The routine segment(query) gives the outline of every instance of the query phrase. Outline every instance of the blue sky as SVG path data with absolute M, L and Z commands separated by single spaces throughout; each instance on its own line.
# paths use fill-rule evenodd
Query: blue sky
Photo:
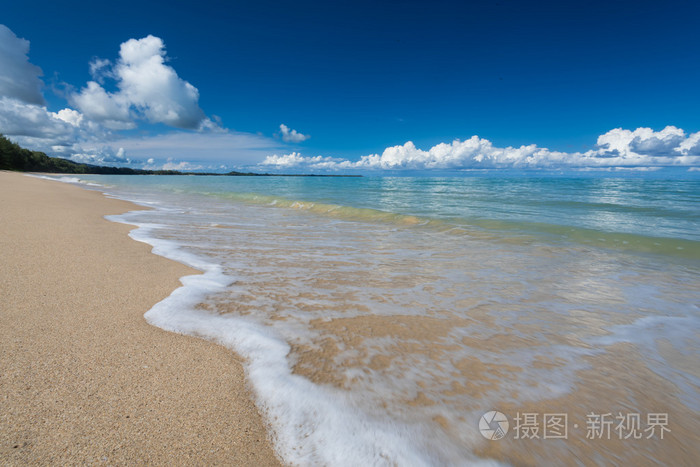
M 115 165 L 213 170 L 240 168 L 279 170 L 468 169 L 518 166 L 651 167 L 674 165 L 696 168 L 700 162 L 700 33 L 697 25 L 700 9 L 698 1 L 644 2 L 532 2 L 500 0 L 486 2 L 410 1 L 368 2 L 222 2 L 57 2 L 27 0 L 5 4 L 0 22 L 6 26 L 0 72 L 7 81 L 31 82 L 41 68 L 40 99 L 19 95 L 16 87 L 0 87 L 0 131 L 24 145 L 77 160 Z M 162 59 L 143 67 L 143 52 Z M 131 57 L 119 54 L 126 43 L 133 45 Z

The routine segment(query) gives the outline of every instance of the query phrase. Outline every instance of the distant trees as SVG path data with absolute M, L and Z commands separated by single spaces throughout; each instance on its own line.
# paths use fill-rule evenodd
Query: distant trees
M 42 152 L 29 150 L 21 147 L 0 134 L 0 170 L 71 174 L 153 175 L 206 175 L 229 176 L 286 176 L 303 177 L 307 176 L 320 177 L 360 177 L 360 175 L 322 175 L 253 173 L 232 171 L 224 174 L 220 173 L 198 172 L 184 172 L 169 170 L 146 170 L 121 167 L 110 167 L 79 163 L 61 158 L 50 157 Z
M 143 170 L 119 167 L 109 167 L 77 163 L 66 159 L 51 157 L 42 152 L 25 149 L 0 134 L 0 170 L 77 174 L 151 174 L 178 175 L 182 172 L 164 170 L 158 171 Z

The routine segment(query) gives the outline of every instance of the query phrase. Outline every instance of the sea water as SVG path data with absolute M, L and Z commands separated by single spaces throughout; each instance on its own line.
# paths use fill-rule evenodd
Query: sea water
M 700 179 L 539 176 L 519 174 L 493 174 L 456 178 L 380 178 L 161 176 L 82 176 L 65 180 L 152 208 L 108 218 L 138 226 L 131 236 L 154 246 L 154 252 L 199 269 L 203 274 L 182 278 L 183 286 L 145 314 L 149 322 L 164 329 L 214 340 L 243 355 L 248 379 L 279 455 L 288 463 L 334 465 L 446 465 L 504 463 L 684 462 L 698 456 L 697 437 L 700 398 Z M 606 414 L 619 421 L 638 415 L 642 437 L 624 437 L 621 424 L 608 426 L 607 439 L 592 428 L 592 417 Z M 479 429 L 482 415 L 495 409 L 506 414 L 510 431 L 499 441 Z M 547 413 L 566 414 L 566 436 L 546 438 Z M 665 440 L 648 430 L 649 414 L 666 414 Z M 523 413 L 530 413 L 530 431 L 523 437 Z

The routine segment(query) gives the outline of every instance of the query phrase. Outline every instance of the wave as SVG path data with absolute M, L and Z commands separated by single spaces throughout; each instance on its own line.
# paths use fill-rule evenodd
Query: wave
M 448 233 L 452 235 L 462 235 L 495 241 L 528 244 L 536 243 L 544 236 L 548 242 L 569 242 L 575 244 L 635 253 L 659 254 L 700 261 L 700 242 L 688 239 L 651 236 L 621 232 L 613 232 L 581 227 L 538 222 L 495 219 L 454 217 L 442 219 L 392 212 L 369 208 L 347 206 L 338 204 L 289 199 L 282 197 L 255 193 L 215 192 L 201 192 L 200 194 L 263 206 L 298 210 L 346 221 L 390 223 L 400 227 L 413 227 Z
M 199 307 L 206 297 L 231 285 L 236 279 L 223 273 L 222 267 L 214 262 L 187 252 L 175 241 L 158 238 L 155 232 L 163 226 L 138 220 L 139 216 L 147 215 L 148 211 L 133 211 L 122 215 L 107 216 L 108 220 L 138 226 L 128 234 L 135 240 L 152 245 L 154 253 L 202 271 L 201 275 L 184 276 L 180 280 L 183 285 L 148 311 L 144 316 L 150 324 L 169 331 L 207 339 L 229 348 L 245 358 L 245 368 L 258 402 L 270 426 L 276 450 L 286 463 L 293 465 L 411 465 L 462 464 L 490 466 L 505 465 L 496 461 L 481 459 L 461 448 L 446 446 L 436 447 L 436 435 L 421 428 L 382 417 L 375 417 L 359 409 L 351 394 L 316 384 L 293 372 L 287 359 L 290 349 L 289 344 L 268 327 L 240 317 L 224 316 Z

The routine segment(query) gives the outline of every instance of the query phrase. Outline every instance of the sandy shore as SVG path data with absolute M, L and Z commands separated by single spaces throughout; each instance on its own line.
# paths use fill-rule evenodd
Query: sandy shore
M 101 194 L 72 186 L 0 171 L 0 465 L 123 463 L 263 465 L 278 465 L 259 414 L 245 385 L 243 367 L 232 352 L 209 342 L 166 332 L 147 324 L 142 314 L 179 285 L 178 277 L 195 272 L 182 265 L 151 254 L 150 246 L 128 239 L 129 226 L 107 222 L 102 216 L 134 209 L 133 204 L 104 198 Z

